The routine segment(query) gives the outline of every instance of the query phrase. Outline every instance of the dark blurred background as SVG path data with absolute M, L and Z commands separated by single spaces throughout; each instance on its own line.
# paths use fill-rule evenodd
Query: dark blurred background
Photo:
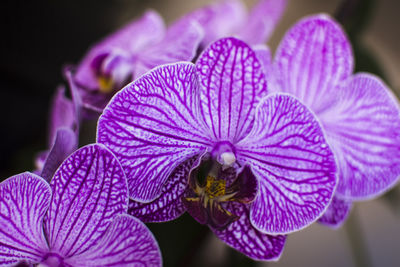
M 1 127 L 0 150 L 0 180 L 24 171 L 33 169 L 33 159 L 36 153 L 46 148 L 48 108 L 50 99 L 58 85 L 66 84 L 61 73 L 63 65 L 71 63 L 76 64 L 92 44 L 149 8 L 155 9 L 169 22 L 189 11 L 213 1 L 209 0 L 194 1 L 180 0 L 58 0 L 38 0 L 34 1 L 4 0 L 1 3 L 1 48 L 2 54 L 0 62 L 0 123 Z M 354 266 L 362 264 L 366 266 L 400 266 L 400 214 L 399 185 L 386 196 L 369 202 L 356 204 L 349 220 L 341 229 L 335 231 L 316 224 L 303 231 L 291 235 L 281 259 L 278 263 L 267 263 L 271 266 Z M 339 17 L 343 15 L 343 20 L 354 44 L 358 70 L 369 71 L 383 76 L 385 80 L 398 96 L 400 91 L 400 49 L 399 20 L 400 2 L 395 0 L 363 1 L 345 1 L 362 3 L 366 6 L 349 15 L 340 8 L 344 2 L 340 0 L 291 0 L 288 5 L 287 11 L 269 43 L 274 50 L 285 31 L 296 21 L 303 16 L 318 12 L 324 12 Z M 195 260 L 185 259 L 178 260 L 174 250 L 170 247 L 163 250 L 166 266 L 173 266 L 177 262 L 200 266 L 205 263 L 216 266 L 226 264 L 225 257 L 235 258 L 241 257 L 234 254 L 201 227 L 195 226 L 191 218 L 184 217 L 178 221 L 163 225 L 152 226 L 162 246 L 175 246 Z M 178 237 L 166 232 L 183 226 L 187 234 L 192 240 L 181 242 Z M 90 141 L 94 136 L 94 122 L 83 128 L 83 135 Z M 257 0 L 247 0 L 246 5 L 251 6 Z M 189 245 L 197 242 L 204 242 L 202 246 Z M 243 266 L 249 266 L 247 261 L 243 260 Z

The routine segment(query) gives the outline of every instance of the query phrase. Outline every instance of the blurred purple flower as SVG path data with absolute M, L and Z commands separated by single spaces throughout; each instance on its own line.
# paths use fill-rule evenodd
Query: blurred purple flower
M 148 266 L 161 266 L 160 252 L 156 241 L 145 225 L 135 218 L 125 214 L 128 207 L 128 195 L 125 175 L 118 161 L 103 145 L 90 145 L 80 149 L 70 156 L 60 167 L 55 174 L 50 185 L 40 177 L 28 172 L 13 176 L 4 181 L 0 185 L 0 265 L 10 265 L 22 261 L 32 264 L 41 264 L 45 266 L 103 266 L 108 265 L 129 266 L 139 263 Z
M 204 30 L 204 37 L 201 44 L 205 47 L 212 42 L 224 37 L 234 36 L 238 37 L 251 45 L 261 44 L 266 42 L 280 19 L 286 7 L 286 0 L 260 0 L 248 13 L 241 0 L 222 0 L 194 11 L 186 15 L 182 20 L 194 20 L 198 22 Z
M 161 17 L 157 12 L 150 10 L 145 13 L 140 19 L 135 20 L 111 35 L 90 49 L 89 51 L 77 67 L 73 77 L 73 81 L 77 87 L 85 108 L 100 113 L 114 93 L 120 89 L 129 82 L 151 69 L 162 64 L 180 61 L 192 61 L 203 35 L 203 31 L 195 21 L 178 21 L 166 29 Z
M 354 61 L 350 42 L 339 24 L 327 15 L 322 14 L 304 18 L 291 28 L 282 40 L 278 49 L 273 63 L 269 60 L 268 52 L 264 50 L 264 59 L 265 71 L 271 90 L 279 92 L 285 92 L 295 96 L 299 99 L 317 115 L 326 133 L 326 137 L 335 155 L 338 165 L 338 173 L 339 181 L 334 200 L 326 213 L 320 221 L 325 224 L 337 227 L 345 220 L 350 210 L 352 201 L 371 199 L 382 194 L 395 185 L 399 179 L 400 171 L 400 111 L 397 99 L 386 85 L 376 76 L 366 73 L 353 74 Z
M 66 158 L 77 149 L 80 123 L 79 107 L 79 103 L 75 96 L 73 96 L 73 101 L 65 97 L 65 89 L 61 87 L 57 89 L 57 90 L 52 100 L 50 111 L 48 141 L 48 150 L 40 152 L 35 159 L 35 163 L 36 167 L 35 172 L 46 180 L 49 181 L 57 169 L 64 160 Z
M 260 260 L 278 259 L 282 251 L 286 234 L 303 228 L 315 221 L 323 213 L 330 202 L 336 185 L 334 157 L 326 142 L 319 124 L 308 109 L 291 96 L 280 94 L 267 95 L 267 86 L 261 65 L 254 51 L 245 43 L 233 37 L 216 41 L 201 54 L 196 64 L 178 63 L 158 67 L 127 86 L 116 95 L 105 109 L 98 123 L 97 141 L 109 147 L 119 159 L 127 175 L 130 195 L 135 202 L 131 203 L 130 212 L 144 221 L 165 221 L 175 219 L 187 210 L 199 223 L 206 223 L 220 239 L 249 257 Z

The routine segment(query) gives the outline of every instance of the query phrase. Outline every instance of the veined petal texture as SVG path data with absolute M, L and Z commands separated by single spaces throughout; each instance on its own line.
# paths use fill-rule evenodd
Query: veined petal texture
M 139 219 L 143 222 L 163 222 L 173 220 L 177 218 L 184 213 L 186 209 L 182 202 L 182 198 L 186 190 L 188 182 L 188 175 L 195 162 L 198 157 L 194 156 L 178 166 L 168 178 L 163 188 L 160 196 L 151 202 L 147 203 L 136 202 L 131 200 L 129 203 L 128 213 Z
M 248 136 L 237 145 L 238 161 L 250 164 L 254 173 L 259 180 L 259 193 L 250 209 L 250 216 L 252 224 L 262 232 L 274 234 L 282 234 L 299 230 L 315 221 L 323 212 L 331 200 L 336 184 L 336 169 L 334 156 L 327 143 L 320 126 L 313 115 L 307 108 L 294 98 L 288 95 L 273 94 L 265 98 L 257 108 L 254 125 Z
M 162 266 L 162 261 L 161 254 L 157 243 L 154 237 L 144 224 L 137 219 L 128 215 L 125 214 L 116 216 L 98 243 L 82 254 L 72 257 L 66 262 L 74 266 L 122 266 L 145 267 Z
M 257 104 L 262 97 L 266 95 L 267 89 L 262 67 L 253 50 L 246 43 L 234 38 L 225 38 L 217 41 L 210 45 L 200 56 L 196 63 L 196 67 L 200 83 L 203 88 L 200 91 L 200 98 L 201 116 L 210 128 L 216 140 L 225 140 L 235 143 L 244 137 L 252 124 L 254 117 L 254 111 Z
M 248 15 L 247 18 L 238 34 L 245 42 L 251 45 L 261 44 L 266 42 L 274 30 L 276 25 L 280 19 L 285 9 L 286 5 L 286 0 L 260 0 L 251 10 Z
M 115 216 L 127 212 L 128 198 L 126 179 L 122 168 L 117 160 L 110 151 L 102 145 L 95 144 L 86 146 L 77 151 L 65 160 L 55 174 L 50 184 L 53 191 L 52 201 L 49 210 L 45 219 L 45 229 L 48 239 L 49 245 L 54 252 L 65 258 L 81 253 L 87 250 L 103 236 L 108 226 Z
M 320 119 L 326 131 L 328 140 L 337 157 L 338 163 L 339 182 L 336 194 L 342 198 L 350 200 L 368 199 L 381 194 L 390 188 L 399 180 L 400 172 L 400 105 L 393 94 L 380 79 L 372 75 L 364 73 L 356 75 L 350 79 L 346 85 L 340 88 L 337 92 L 336 104 L 321 114 Z
M 25 260 L 32 264 L 40 262 L 41 258 L 49 251 L 43 231 L 43 218 L 49 206 L 51 194 L 51 190 L 48 184 L 40 177 L 31 173 L 26 172 L 21 174 L 15 175 L 0 183 L 0 265 L 5 265 L 9 266 L 16 263 L 21 260 Z
M 245 255 L 255 260 L 272 260 L 277 261 L 282 253 L 285 243 L 286 237 L 282 235 L 278 235 L 274 236 L 262 233 L 252 226 L 249 216 L 249 209 L 247 205 L 239 203 L 232 202 L 227 204 L 227 209 L 234 214 L 240 215 L 239 219 L 229 224 L 226 228 L 221 230 L 213 229 L 213 231 L 219 238 L 230 246 L 236 249 Z
M 190 63 L 177 63 L 162 66 L 151 71 L 127 86 L 114 97 L 104 111 L 98 123 L 97 141 L 105 145 L 112 150 L 120 161 L 127 175 L 130 196 L 135 200 L 149 203 L 160 195 L 165 182 L 174 169 L 182 162 L 211 146 L 209 129 L 198 118 L 198 107 L 199 89 L 196 79 L 195 66 Z
M 289 93 L 297 97 L 314 112 L 318 115 L 325 109 L 331 105 L 333 100 L 331 96 L 336 93 L 336 88 L 339 84 L 347 79 L 353 73 L 353 57 L 350 43 L 339 25 L 335 22 L 327 15 L 317 15 L 300 20 L 297 24 L 290 29 L 281 42 L 275 56 L 275 70 L 274 75 L 281 91 Z
M 352 202 L 350 201 L 343 200 L 335 196 L 334 196 L 328 208 L 324 213 L 319 219 L 318 222 L 324 225 L 328 226 L 332 228 L 338 228 L 344 223 L 348 216 L 350 212 L 352 206 Z

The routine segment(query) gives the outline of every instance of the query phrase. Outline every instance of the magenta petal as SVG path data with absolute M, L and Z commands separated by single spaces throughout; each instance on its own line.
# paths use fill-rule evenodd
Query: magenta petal
M 50 208 L 47 214 L 45 224 L 45 231 L 47 235 L 49 244 L 53 251 L 66 258 L 83 252 L 98 241 L 104 234 L 107 228 L 114 216 L 127 211 L 128 200 L 126 180 L 123 170 L 116 158 L 104 147 L 104 146 L 96 144 L 83 147 L 66 159 L 55 174 L 51 183 L 51 187 L 53 191 L 53 195 Z
M 109 228 L 104 232 L 102 238 L 92 247 L 87 251 L 79 255 L 70 258 L 65 261 L 73 266 L 162 266 L 162 261 L 161 254 L 157 242 L 152 234 L 142 222 L 131 216 L 125 214 L 116 216 L 110 224 Z
M 240 30 L 246 18 L 246 10 L 241 0 L 222 0 L 194 11 L 188 14 L 179 21 L 189 21 L 193 20 L 197 21 L 204 30 L 204 37 L 201 45 L 204 47 L 220 38 L 231 36 Z
M 287 95 L 273 94 L 268 97 L 258 106 L 253 128 L 247 137 L 238 144 L 237 155 L 238 162 L 244 162 L 250 165 L 254 173 L 259 180 L 259 193 L 251 207 L 250 214 L 252 224 L 263 233 L 280 234 L 288 233 L 302 229 L 316 220 L 326 208 L 330 202 L 337 182 L 335 177 L 336 171 L 335 160 L 332 152 L 328 146 L 321 128 L 313 115 L 307 108 L 294 98 Z
M 330 204 L 327 209 L 324 213 L 319 219 L 318 222 L 322 224 L 333 228 L 337 228 L 339 227 L 344 223 L 348 216 L 350 212 L 352 206 L 352 202 L 350 201 L 343 200 L 335 196 L 334 196 Z
M 164 35 L 165 27 L 161 16 L 156 12 L 152 10 L 149 10 L 140 18 L 131 22 L 121 29 L 106 38 L 99 43 L 92 47 L 88 53 L 79 65 L 74 78 L 77 83 L 85 88 L 94 90 L 98 88 L 98 82 L 92 68 L 92 65 L 95 58 L 102 54 L 109 53 L 113 51 L 124 51 L 124 53 L 131 54 L 139 51 L 150 44 L 156 43 Z
M 76 134 L 73 130 L 66 128 L 59 128 L 56 134 L 54 142 L 48 154 L 44 163 L 42 171 L 40 175 L 42 177 L 47 181 L 50 181 L 54 174 L 57 169 L 64 160 L 73 152 L 77 149 L 78 142 Z
M 328 96 L 336 94 L 336 87 L 353 73 L 353 58 L 351 46 L 341 27 L 332 19 L 326 15 L 317 15 L 300 20 L 296 25 L 292 27 L 281 42 L 275 57 L 275 71 L 274 75 L 282 92 L 287 92 L 297 97 L 313 111 L 318 115 L 323 110 L 331 104 L 332 98 Z
M 30 263 L 38 263 L 48 250 L 49 250 L 46 241 L 43 231 L 43 218 L 49 206 L 51 193 L 49 185 L 40 177 L 30 173 L 26 172 L 11 177 L 1 183 L 0 184 L 0 265 L 6 265 L 8 266 L 21 260 L 25 260 Z
M 134 216 L 144 222 L 163 222 L 173 220 L 177 218 L 184 213 L 186 209 L 182 202 L 182 197 L 183 197 L 188 184 L 188 175 L 197 157 L 194 157 L 179 165 L 168 178 L 159 197 L 153 201 L 148 203 L 142 203 L 131 200 L 129 203 L 128 213 Z
M 383 193 L 393 186 L 399 180 L 400 172 L 400 107 L 397 99 L 380 79 L 370 74 L 357 74 L 343 87 L 337 91 L 336 104 L 319 116 L 327 133 L 327 137 L 338 160 L 339 182 L 336 194 L 342 198 L 352 200 L 368 199 Z
M 262 67 L 253 50 L 246 43 L 234 38 L 225 38 L 217 41 L 210 45 L 200 56 L 196 63 L 196 67 L 202 88 L 200 92 L 201 108 L 201 115 L 212 131 L 215 139 L 220 140 L 226 140 L 234 143 L 242 139 L 249 129 L 252 123 L 254 116 L 254 110 L 261 97 L 266 94 L 266 84 L 263 72 Z
M 285 243 L 286 237 L 282 235 L 273 236 L 262 233 L 252 226 L 249 217 L 249 210 L 246 205 L 237 203 L 229 203 L 227 207 L 230 212 L 239 216 L 239 219 L 228 225 L 227 228 L 220 230 L 213 229 L 213 232 L 223 241 L 233 248 L 239 251 L 245 255 L 255 260 L 264 260 L 277 261 L 282 253 Z
M 97 141 L 104 144 L 113 151 L 122 164 L 127 176 L 130 195 L 135 201 L 149 202 L 157 198 L 161 193 L 167 179 L 178 165 L 191 157 L 210 147 L 209 131 L 203 123 L 198 121 L 198 88 L 194 66 L 190 63 L 178 63 L 169 65 L 165 65 L 153 70 L 127 86 L 114 97 L 104 111 L 98 122 L 98 128 Z
M 286 5 L 286 0 L 260 0 L 251 10 L 246 21 L 243 26 L 239 33 L 240 38 L 250 45 L 265 43 L 274 30 L 276 25 L 280 19 L 285 9 Z
M 182 61 L 191 61 L 195 56 L 200 43 L 204 34 L 202 28 L 194 21 L 178 21 L 169 27 L 165 37 L 158 43 L 148 47 L 149 48 L 143 50 L 138 56 L 138 61 L 135 74 L 135 77 L 138 77 L 151 69 L 160 65 Z
M 72 130 L 77 131 L 78 127 L 79 127 L 74 104 L 71 100 L 65 97 L 65 88 L 61 87 L 58 88 L 56 93 L 52 100 L 52 104 L 50 112 L 50 122 L 48 143 L 49 147 L 51 147 L 56 138 L 57 130 L 62 127 L 64 128 L 68 128 Z

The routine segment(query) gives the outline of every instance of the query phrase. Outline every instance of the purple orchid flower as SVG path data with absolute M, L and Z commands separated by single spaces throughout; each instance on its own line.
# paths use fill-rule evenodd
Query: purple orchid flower
M 340 25 L 327 15 L 323 14 L 304 18 L 291 28 L 282 40 L 278 49 L 273 63 L 264 55 L 265 71 L 272 91 L 285 92 L 295 96 L 299 99 L 315 113 L 323 126 L 327 136 L 327 140 L 335 154 L 337 160 L 339 181 L 334 200 L 320 222 L 335 227 L 339 227 L 348 216 L 352 201 L 365 200 L 379 196 L 395 185 L 399 179 L 400 171 L 400 109 L 397 99 L 386 85 L 376 76 L 366 73 L 353 74 L 353 68 L 354 62 L 351 45 Z
M 114 152 L 127 174 L 129 191 L 132 199 L 129 212 L 144 221 L 165 221 L 175 219 L 187 210 L 197 221 L 208 225 L 220 239 L 251 258 L 259 260 L 277 260 L 282 252 L 286 234 L 302 229 L 318 219 L 330 202 L 336 185 L 334 156 L 326 142 L 321 128 L 311 112 L 293 97 L 283 94 L 267 95 L 267 86 L 261 65 L 254 52 L 246 43 L 234 38 L 225 38 L 214 43 L 201 54 L 196 64 L 188 63 L 179 63 L 161 66 L 151 71 L 124 88 L 112 99 L 99 119 L 97 141 L 104 144 Z
M 75 96 L 73 96 L 73 101 L 65 97 L 65 89 L 61 86 L 56 92 L 53 98 L 50 110 L 48 148 L 50 149 L 39 153 L 35 161 L 36 168 L 35 173 L 38 174 L 46 180 L 49 181 L 62 162 L 73 152 L 77 149 L 80 124 L 79 103 Z
M 194 11 L 186 15 L 183 19 L 191 19 L 197 21 L 203 28 L 205 34 L 201 46 L 205 47 L 212 42 L 223 37 L 236 36 L 251 45 L 261 44 L 266 42 L 280 19 L 286 6 L 286 0 L 260 0 L 248 13 L 243 3 L 239 0 L 222 0 Z
M 156 12 L 151 10 L 145 13 L 141 18 L 130 23 L 118 31 L 114 33 L 90 49 L 88 53 L 81 62 L 77 68 L 73 78 L 73 81 L 77 86 L 85 108 L 91 111 L 95 111 L 99 114 L 115 92 L 120 89 L 129 82 L 151 69 L 162 64 L 180 61 L 190 61 L 195 56 L 197 48 L 203 36 L 203 32 L 199 25 L 194 21 L 179 21 L 170 26 L 167 31 L 160 15 Z
M 89 145 L 77 151 L 65 160 L 55 174 L 50 184 L 37 175 L 27 172 L 9 178 L 0 184 L 0 265 L 11 265 L 22 261 L 29 264 L 40 264 L 44 266 L 109 266 L 113 265 L 124 266 L 161 266 L 160 252 L 156 241 L 144 224 L 132 216 L 125 214 L 128 207 L 128 199 L 126 177 L 118 161 L 111 152 L 101 145 Z

